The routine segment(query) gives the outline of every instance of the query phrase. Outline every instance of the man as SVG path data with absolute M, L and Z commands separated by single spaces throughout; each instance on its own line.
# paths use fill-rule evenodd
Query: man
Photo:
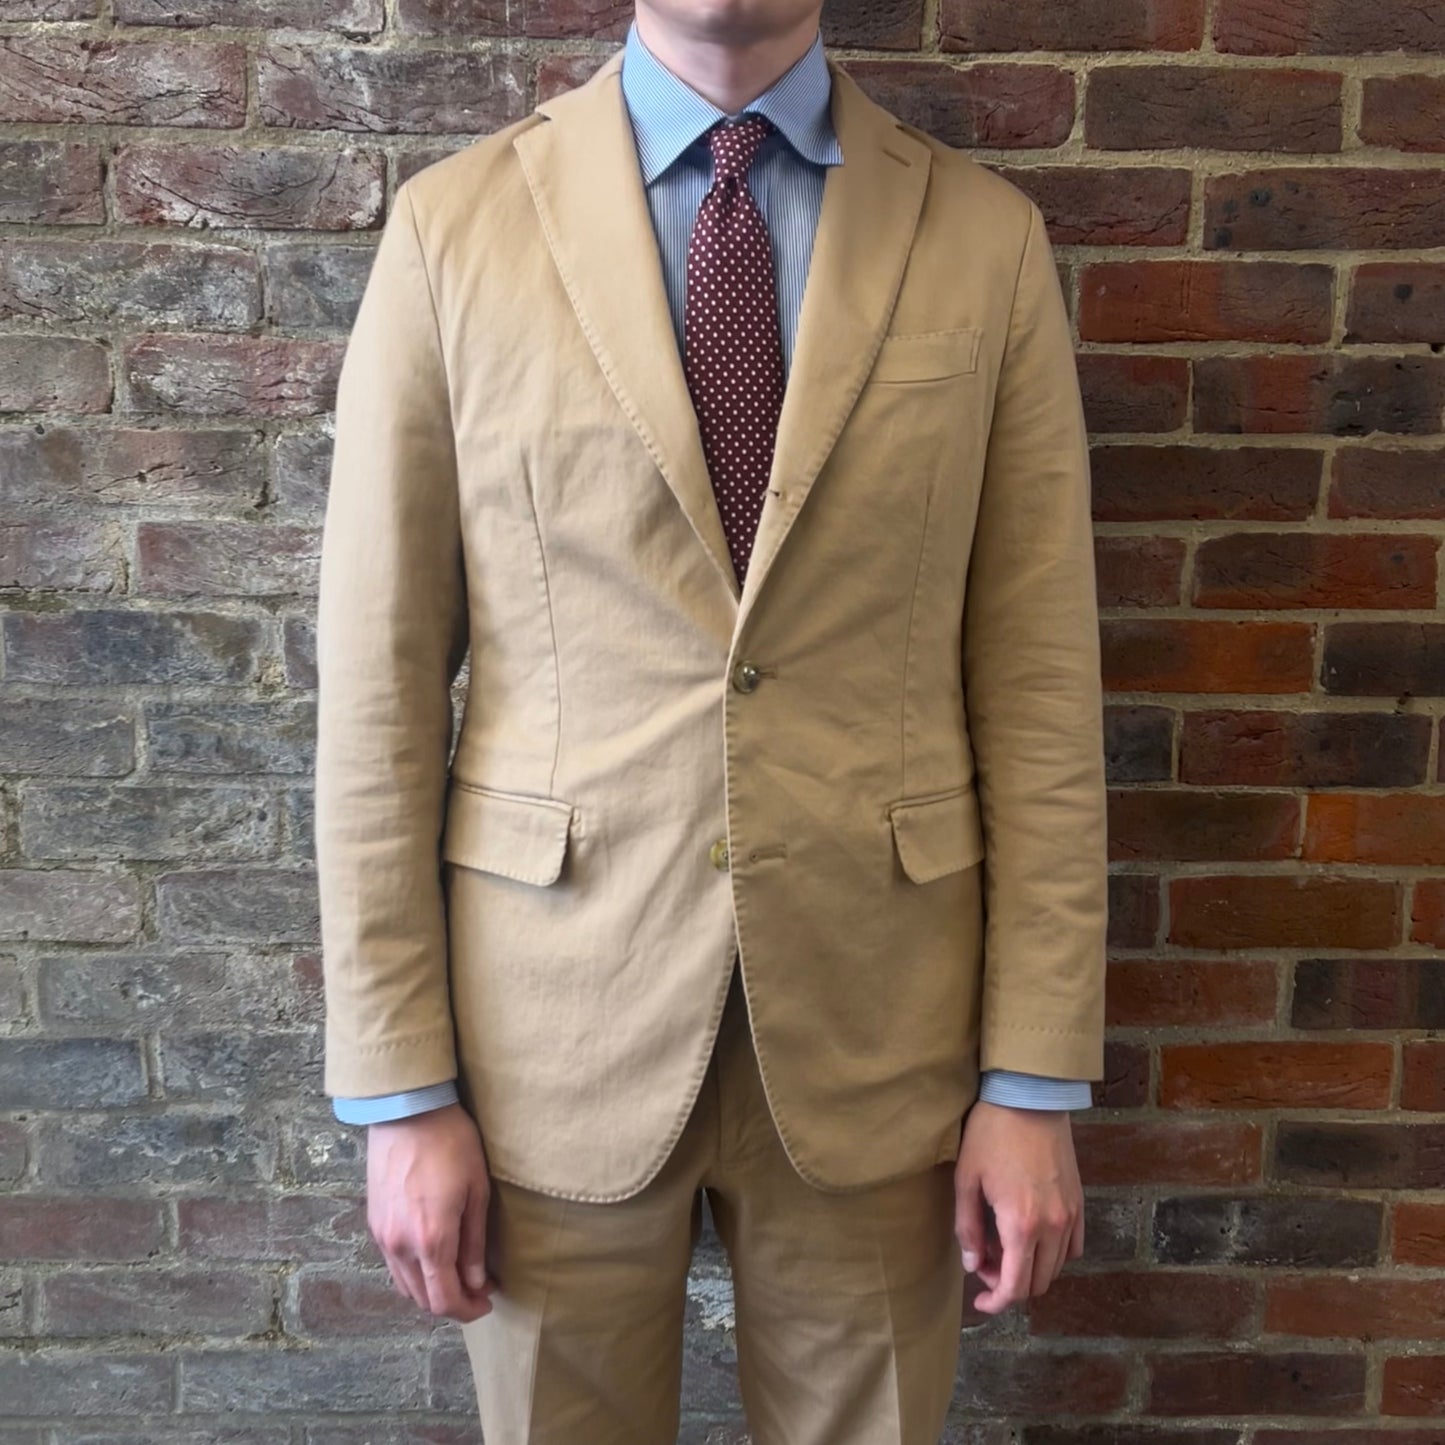
M 685 1279 L 705 1190 L 733 1270 L 741 1392 L 756 1445 L 936 1442 L 951 1397 L 965 1268 L 979 1272 L 984 1311 L 1042 1292 L 1082 1246 L 1081 1198 L 1068 1118 L 1101 1074 L 1106 861 L 1101 701 L 1085 431 L 1065 306 L 1038 206 L 993 172 L 886 113 L 822 53 L 817 0 L 640 0 L 626 44 L 589 81 L 407 180 L 383 234 L 342 367 L 320 586 L 317 842 L 327 994 L 327 1088 L 340 1119 L 369 1124 L 369 1220 L 399 1291 L 462 1324 L 489 1441 L 646 1445 L 676 1438 Z M 453 756 L 449 689 L 470 648 L 469 693 Z

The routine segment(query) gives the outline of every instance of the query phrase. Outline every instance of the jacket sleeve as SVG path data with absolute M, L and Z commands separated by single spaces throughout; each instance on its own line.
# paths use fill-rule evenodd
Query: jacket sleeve
M 979 1067 L 1084 1079 L 1102 1079 L 1107 903 L 1106 801 L 1099 638 L 1087 436 L 1069 319 L 1042 213 L 1029 199 L 1029 216 L 998 382 L 966 587 L 961 669 L 985 840 L 985 926 Z
M 456 1073 L 440 851 L 453 718 L 450 688 L 466 653 L 468 628 L 454 445 L 446 375 L 432 293 L 409 182 L 403 183 L 380 239 L 340 369 L 335 412 L 335 436 L 321 546 L 317 624 L 316 853 L 326 1013 L 324 1089 L 331 1096 L 360 1096 L 418 1088 L 451 1079 Z

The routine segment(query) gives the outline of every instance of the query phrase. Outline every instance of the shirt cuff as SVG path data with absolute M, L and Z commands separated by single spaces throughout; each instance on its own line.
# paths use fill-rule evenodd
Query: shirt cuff
M 333 1098 L 333 1113 L 340 1122 L 360 1125 L 394 1121 L 458 1102 L 459 1096 L 454 1079 L 429 1086 L 380 1096 L 360 1098 Z
M 1090 1081 L 1039 1075 L 1013 1070 L 993 1069 L 982 1071 L 978 1099 L 991 1103 L 1016 1107 L 1044 1109 L 1079 1109 L 1092 1105 L 1092 1090 Z

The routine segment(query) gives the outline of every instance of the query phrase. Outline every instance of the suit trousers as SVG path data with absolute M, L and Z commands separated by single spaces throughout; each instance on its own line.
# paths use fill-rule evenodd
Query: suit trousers
M 496 1285 L 491 1313 L 462 1327 L 488 1445 L 674 1445 L 678 1433 L 688 1270 L 700 1229 L 704 1189 L 733 1276 L 738 1379 L 752 1445 L 937 1445 L 952 1396 L 962 1325 L 963 1275 L 955 1235 L 952 1163 L 850 1193 L 820 1191 L 804 1181 L 789 1162 L 766 1103 L 736 962 L 717 1039 L 696 1104 L 660 1172 L 641 1191 L 622 1201 L 575 1202 L 493 1180 L 487 1258 Z

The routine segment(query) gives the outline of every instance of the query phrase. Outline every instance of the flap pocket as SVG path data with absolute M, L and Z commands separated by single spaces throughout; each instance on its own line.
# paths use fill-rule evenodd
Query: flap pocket
M 977 370 L 982 330 L 976 326 L 944 330 L 886 335 L 880 347 L 870 380 L 884 382 L 909 382 L 943 378 Z
M 505 792 L 452 780 L 449 787 L 441 854 L 448 861 L 532 884 L 549 885 L 560 877 L 574 811 L 571 804 L 555 799 Z
M 946 796 L 894 802 L 889 809 L 895 842 L 904 870 L 913 881 L 923 883 L 980 862 L 985 852 L 977 792 L 971 785 Z

